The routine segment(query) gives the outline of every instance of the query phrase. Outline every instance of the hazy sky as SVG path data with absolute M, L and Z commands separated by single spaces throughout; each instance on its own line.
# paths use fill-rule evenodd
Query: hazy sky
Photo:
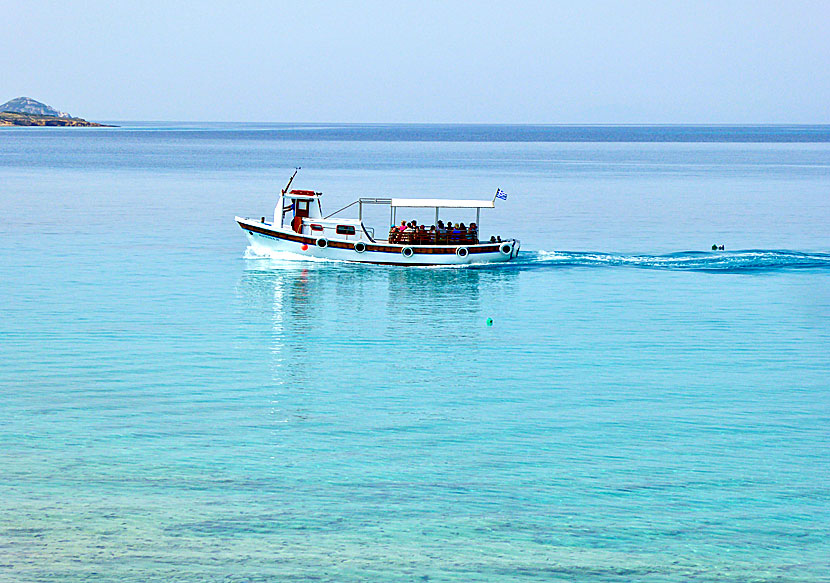
M 0 69 L 0 102 L 23 94 L 84 118 L 107 120 L 557 123 L 830 123 L 830 2 L 674 2 L 506 2 L 407 2 L 385 1 L 351 2 L 157 2 L 27 2 L 0 0 L 1 13 L 13 17 L 0 19 L 0 50 L 6 56 Z

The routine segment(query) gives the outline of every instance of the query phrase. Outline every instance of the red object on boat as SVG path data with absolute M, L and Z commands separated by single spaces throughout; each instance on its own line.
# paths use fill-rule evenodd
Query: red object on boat
M 314 196 L 318 193 L 312 190 L 290 190 L 290 194 L 300 195 L 307 196 Z

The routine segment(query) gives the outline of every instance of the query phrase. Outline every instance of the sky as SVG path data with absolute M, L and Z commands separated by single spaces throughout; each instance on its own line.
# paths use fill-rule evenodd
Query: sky
M 77 116 L 97 120 L 404 123 L 658 124 L 665 123 L 830 123 L 830 2 L 699 1 L 611 2 L 433 1 L 297 2 L 188 2 L 145 0 L 138 2 L 27 2 L 0 0 L 0 13 L 14 17 L 0 19 L 0 50 L 6 57 L 0 70 L 0 102 L 19 96 L 31 97 Z

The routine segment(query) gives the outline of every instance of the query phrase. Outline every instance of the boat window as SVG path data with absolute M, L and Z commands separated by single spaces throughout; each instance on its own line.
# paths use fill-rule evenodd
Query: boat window
M 347 235 L 354 235 L 356 231 L 354 226 L 338 225 L 336 229 L 336 234 Z
M 303 211 L 307 211 L 309 208 L 308 204 L 309 205 L 308 201 L 298 201 L 297 203 L 298 207 L 297 205 L 298 210 Z
M 322 226 L 318 224 L 311 224 L 310 227 L 312 231 L 322 231 L 324 230 L 323 226 Z

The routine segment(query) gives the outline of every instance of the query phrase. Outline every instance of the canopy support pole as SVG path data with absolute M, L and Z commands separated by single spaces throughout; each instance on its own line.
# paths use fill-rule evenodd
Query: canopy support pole
M 435 207 L 435 223 L 434 223 L 437 229 L 439 218 L 439 207 Z

